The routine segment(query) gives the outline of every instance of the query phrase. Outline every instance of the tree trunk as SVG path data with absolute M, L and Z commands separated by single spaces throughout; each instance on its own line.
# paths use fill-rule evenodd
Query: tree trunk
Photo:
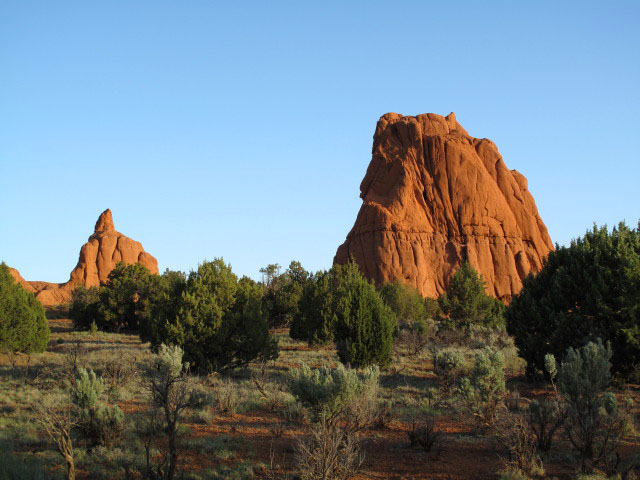
M 177 455 L 176 434 L 175 428 L 172 428 L 169 435 L 169 464 L 167 474 L 167 480 L 173 480 L 175 475 L 178 453 Z
M 65 455 L 65 459 L 67 466 L 67 480 L 75 480 L 76 475 L 75 472 L 74 460 L 72 455 Z

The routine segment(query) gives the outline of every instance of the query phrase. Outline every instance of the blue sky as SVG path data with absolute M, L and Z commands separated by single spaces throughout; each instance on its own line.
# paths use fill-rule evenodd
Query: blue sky
M 378 118 L 389 111 L 407 114 L 456 112 L 459 121 L 471 135 L 493 139 L 509 167 L 524 173 L 553 241 L 564 245 L 595 223 L 611 225 L 622 219 L 635 226 L 639 218 L 640 138 L 640 2 L 362 2 L 64 1 L 2 0 L 0 10 L 0 257 L 30 280 L 66 281 L 100 212 L 111 207 L 117 230 L 141 242 L 164 268 L 189 270 L 205 259 L 223 256 L 238 273 L 257 277 L 260 266 L 297 259 L 310 270 L 330 267 L 334 253 L 352 226 L 360 206 L 359 185 L 370 159 L 372 135 Z

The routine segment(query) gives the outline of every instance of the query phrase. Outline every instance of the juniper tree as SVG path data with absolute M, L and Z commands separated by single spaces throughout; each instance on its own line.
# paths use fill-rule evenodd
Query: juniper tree
M 574 240 L 566 247 L 558 247 L 547 256 L 541 271 L 524 279 L 522 290 L 515 296 L 506 312 L 507 330 L 514 338 L 520 354 L 527 362 L 527 373 L 531 376 L 537 371 L 544 371 L 544 354 L 549 353 L 560 359 L 569 347 L 577 348 L 599 338 L 613 347 L 612 372 L 628 379 L 640 375 L 640 278 L 640 231 L 621 223 L 610 231 L 605 227 L 595 226 L 582 237 Z
M 486 283 L 478 273 L 471 267 L 469 263 L 465 262 L 458 268 L 445 292 L 438 299 L 441 308 L 444 316 L 442 319 L 444 324 L 449 327 L 459 329 L 466 329 L 473 325 L 488 327 L 504 326 L 504 305 L 499 301 L 486 293 Z
M 49 343 L 50 332 L 43 307 L 33 294 L 14 281 L 8 266 L 3 261 L 0 265 L 0 353 L 26 353 L 43 352 Z

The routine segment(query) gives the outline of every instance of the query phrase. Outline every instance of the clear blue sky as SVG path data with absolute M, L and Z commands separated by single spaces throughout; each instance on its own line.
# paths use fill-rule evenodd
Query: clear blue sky
M 595 223 L 611 225 L 624 218 L 634 226 L 640 217 L 640 2 L 453 2 L 325 1 L 321 2 L 103 1 L 2 0 L 0 10 L 0 257 L 30 280 L 66 281 L 100 212 L 110 207 L 118 230 L 140 242 L 165 268 L 189 270 L 205 259 L 223 256 L 238 273 L 257 277 L 260 266 L 297 259 L 310 270 L 330 267 L 334 253 L 352 226 L 360 206 L 359 185 L 370 159 L 372 136 L 378 116 L 391 111 L 407 114 L 456 112 L 459 121 L 473 136 L 493 139 L 509 167 L 524 173 L 553 241 L 564 245 Z

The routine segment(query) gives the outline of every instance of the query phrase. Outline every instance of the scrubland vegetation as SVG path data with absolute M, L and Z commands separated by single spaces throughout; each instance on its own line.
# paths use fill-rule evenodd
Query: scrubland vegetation
M 277 264 L 264 267 L 262 282 L 237 277 L 221 259 L 204 263 L 187 275 L 175 271 L 153 276 L 142 267 L 118 265 L 100 288 L 78 288 L 68 309 L 71 320 L 50 318 L 51 334 L 32 295 L 13 283 L 5 266 L 0 267 L 0 348 L 4 354 L 0 368 L 0 479 L 81 478 L 134 479 L 264 478 L 269 479 L 428 478 L 486 478 L 633 479 L 640 475 L 639 392 L 637 384 L 640 359 L 640 233 L 621 225 L 611 232 L 596 228 L 570 246 L 551 253 L 542 272 L 526 280 L 523 289 L 508 308 L 485 294 L 483 281 L 467 263 L 457 270 L 446 293 L 437 299 L 425 299 L 402 282 L 375 286 L 364 279 L 354 264 L 336 266 L 326 272 L 308 273 L 295 261 L 283 273 Z

